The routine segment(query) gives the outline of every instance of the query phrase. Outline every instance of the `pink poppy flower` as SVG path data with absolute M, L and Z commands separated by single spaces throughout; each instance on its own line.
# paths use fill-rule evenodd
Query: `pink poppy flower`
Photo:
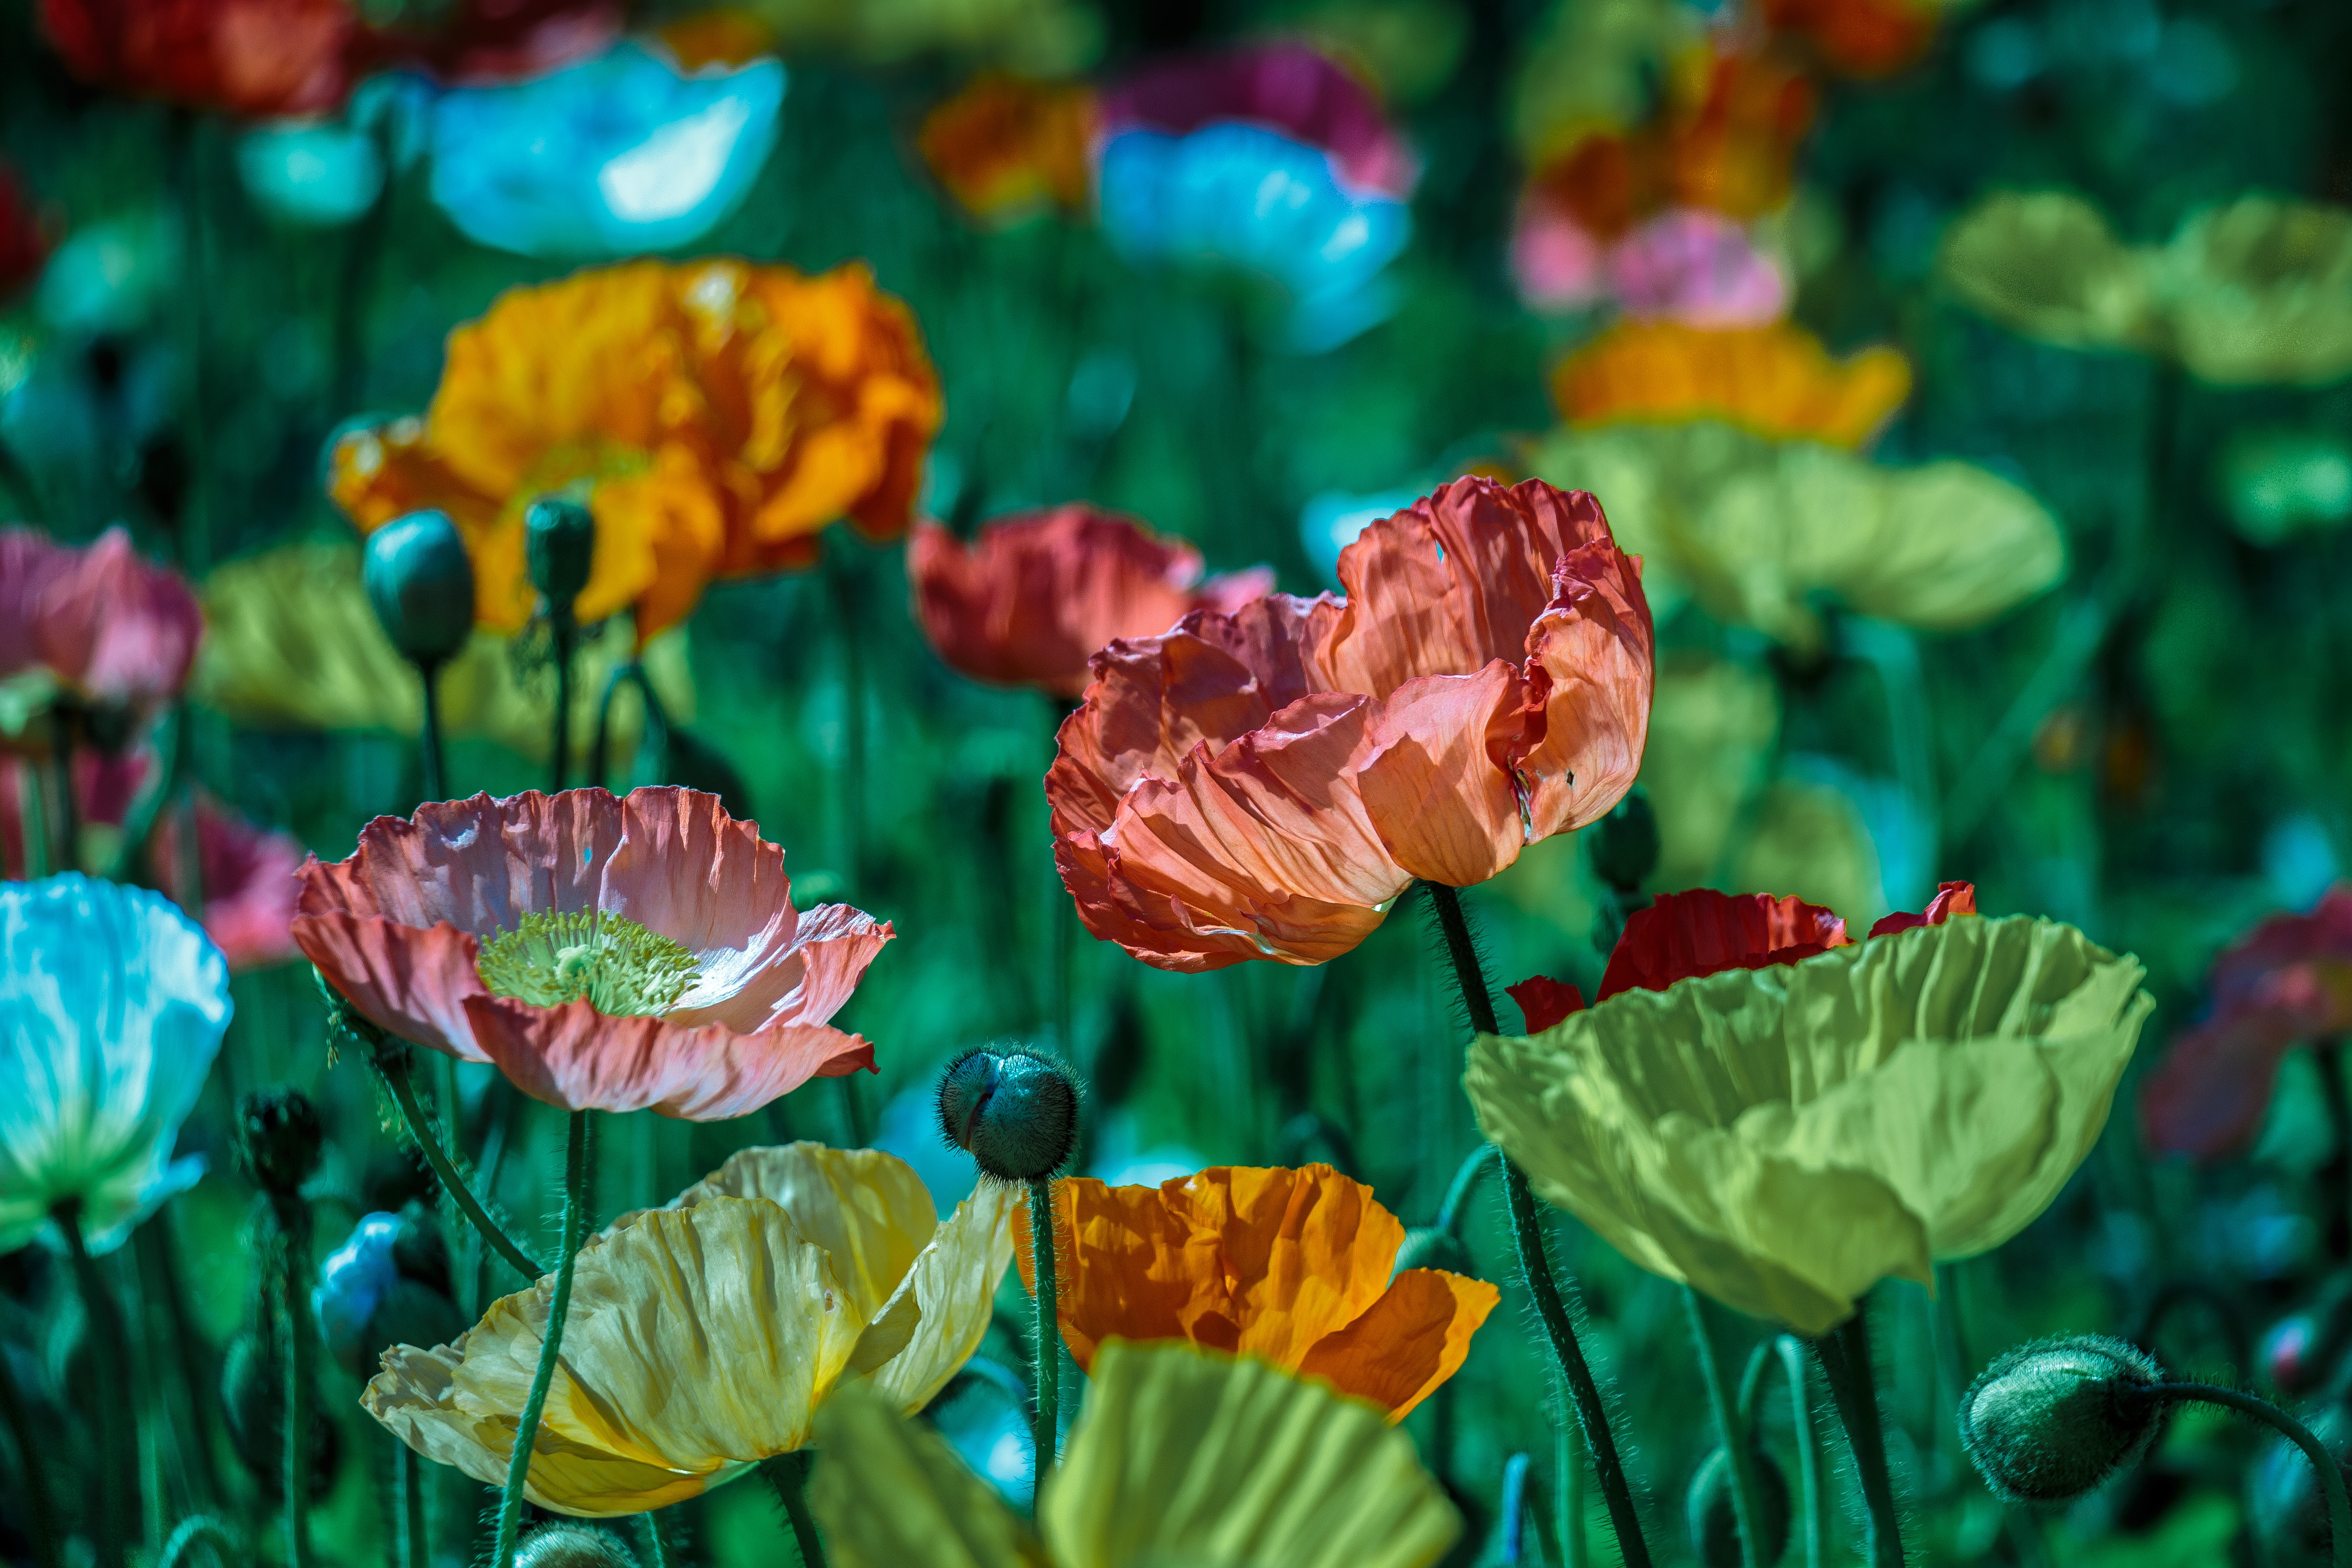
M 1245 121 L 1264 125 L 1327 152 L 1342 183 L 1357 192 L 1408 198 L 1420 173 L 1418 160 L 1390 123 L 1373 92 L 1343 68 L 1307 44 L 1281 42 L 1151 62 L 1101 95 L 1101 121 L 1106 135 L 1139 126 L 1181 135 L 1214 121 Z
M 1169 629 L 1194 608 L 1230 613 L 1273 590 L 1273 572 L 1264 567 L 1202 579 L 1202 559 L 1190 545 L 1157 535 L 1132 521 L 1076 503 L 992 522 L 968 545 L 936 523 L 919 523 L 908 542 L 908 564 L 917 615 L 928 639 L 950 666 L 977 679 L 1034 687 L 1074 699 L 1087 686 L 1089 656 L 1116 638 L 1143 637 Z
M 117 525 L 87 548 L 60 545 L 30 528 L 0 529 L 0 681 L 44 669 L 68 695 L 92 706 L 139 708 L 157 706 L 177 695 L 187 679 L 202 632 L 202 615 L 193 593 L 175 572 L 141 561 L 126 530 Z
M 793 908 L 782 850 L 729 816 L 715 795 L 673 787 L 641 788 L 618 800 L 601 788 L 427 804 L 407 820 L 381 816 L 362 830 L 355 854 L 331 866 L 312 859 L 302 868 L 293 940 L 341 995 L 374 1024 L 415 1044 L 468 1060 L 490 1061 L 527 1094 L 566 1110 L 640 1110 L 700 1121 L 744 1115 L 814 1078 L 874 1068 L 871 1043 L 827 1026 L 893 929 L 846 905 Z
M 1661 213 L 1613 242 L 1601 241 L 1557 204 L 1537 192 L 1524 204 L 1512 241 L 1512 262 L 1523 299 L 1538 308 L 1577 309 L 1612 300 L 1628 318 L 1665 319 L 1702 328 L 1760 327 L 1780 319 L 1790 304 L 1789 279 L 1750 243 L 1743 225 L 1721 215 L 1695 208 L 1675 208 Z

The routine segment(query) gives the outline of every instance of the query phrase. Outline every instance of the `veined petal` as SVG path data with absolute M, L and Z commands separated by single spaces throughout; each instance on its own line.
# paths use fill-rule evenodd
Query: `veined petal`
M 978 1350 L 992 1321 L 996 1290 L 1013 1259 L 1013 1243 L 1009 1213 L 1026 1205 L 1015 1188 L 985 1182 L 937 1230 L 929 1244 L 916 1258 L 877 1321 L 915 1319 L 898 1350 L 870 1373 L 871 1384 L 895 1400 L 901 1410 L 910 1415 L 928 1405 Z
M 1528 737 L 1513 762 L 1524 776 L 1528 797 L 1529 843 L 1596 822 L 1622 799 L 1638 773 L 1646 743 L 1654 679 L 1654 629 L 1635 561 L 1604 540 L 1572 552 L 1560 561 L 1553 579 L 1553 595 L 1527 635 Z
M 899 1289 L 916 1258 L 931 1242 L 940 1224 L 931 1194 L 913 1169 L 897 1156 L 875 1149 L 840 1150 L 804 1140 L 792 1144 L 741 1149 L 715 1172 L 680 1194 L 668 1207 L 684 1208 L 721 1196 L 777 1202 L 788 1212 L 799 1235 L 826 1252 L 835 1277 L 861 1317 L 871 1321 Z
M 1440 1270 L 1409 1269 L 1398 1273 L 1386 1290 L 1353 1322 L 1315 1342 L 1297 1366 L 1302 1376 L 1325 1378 L 1342 1393 L 1382 1405 L 1392 1421 L 1401 1420 L 1463 1365 L 1473 1336 L 1499 1301 L 1499 1289 L 1487 1282 Z
M 684 1026 L 656 1016 L 605 1016 L 583 999 L 547 1008 L 511 998 L 478 994 L 465 999 L 466 1014 L 478 1048 L 520 1089 L 543 1102 L 572 1110 L 634 1110 L 646 1109 L 688 1121 L 723 1120 L 747 1114 L 815 1077 L 836 1077 L 873 1068 L 873 1046 L 863 1037 L 823 1026 L 783 1026 L 741 1034 L 717 1024 Z
M 1408 681 L 1374 709 L 1355 768 L 1363 809 L 1385 849 L 1407 874 L 1459 889 L 1483 882 L 1515 863 L 1526 840 L 1519 798 L 1508 761 L 1523 729 L 1523 684 L 1517 668 L 1498 658 L 1474 675 L 1425 677 Z

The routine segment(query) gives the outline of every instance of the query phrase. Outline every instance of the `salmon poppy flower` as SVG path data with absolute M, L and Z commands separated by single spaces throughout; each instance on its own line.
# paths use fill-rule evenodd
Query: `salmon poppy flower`
M 1097 118 L 1094 92 L 1082 85 L 1031 82 L 998 72 L 986 72 L 928 114 L 918 135 L 918 148 L 934 175 L 967 211 L 985 219 L 1010 218 L 1049 206 L 1075 212 L 1088 205 L 1092 184 L 1091 155 Z
M 405 1040 L 462 1059 L 492 1062 L 526 1094 L 567 1110 L 654 1110 L 695 1121 L 743 1116 L 813 1078 L 873 1068 L 871 1043 L 827 1026 L 893 929 L 842 904 L 795 910 L 781 848 L 760 840 L 754 825 L 731 819 L 714 795 L 659 786 L 615 798 L 600 788 L 426 804 L 410 820 L 380 816 L 361 832 L 357 852 L 341 863 L 305 863 L 293 939 L 331 985 L 373 1023 Z
M 1339 557 L 1346 597 L 1268 595 L 1230 615 L 1198 610 L 1160 636 L 1116 641 L 1096 654 L 1084 705 L 1065 722 L 1046 784 L 1061 875 L 1088 931 L 1158 967 L 1197 972 L 1255 958 L 1317 964 L 1355 947 L 1415 879 L 1468 887 L 1511 866 L 1526 845 L 1598 819 L 1631 787 L 1646 735 L 1654 668 L 1652 621 L 1635 563 L 1616 547 L 1598 501 L 1533 480 L 1511 488 L 1470 477 L 1367 529 Z
M 142 561 L 125 530 L 118 524 L 85 548 L 58 544 L 35 530 L 0 528 L 0 682 L 30 698 L 25 684 L 31 681 L 81 707 L 116 711 L 139 719 L 177 696 L 189 676 L 204 626 L 195 596 L 176 573 Z M 21 700 L 8 706 L 38 709 L 47 703 Z
M 977 679 L 1037 688 L 1075 700 L 1088 685 L 1088 657 L 1117 638 L 1147 637 L 1169 629 L 1196 608 L 1227 615 L 1274 589 L 1273 573 L 1266 567 L 1202 580 L 1202 559 L 1190 545 L 1158 535 L 1131 520 L 1074 504 L 990 522 L 969 545 L 937 523 L 919 522 L 909 540 L 907 561 L 919 620 L 930 644 L 950 666 Z
M 710 579 L 807 566 L 817 557 L 819 531 L 843 517 L 874 539 L 897 538 L 911 520 L 922 459 L 942 416 L 939 384 L 910 313 L 855 263 L 811 279 L 788 267 L 705 258 L 678 264 L 644 261 L 583 271 L 551 284 L 508 290 L 484 317 L 452 332 L 442 379 L 425 416 L 344 435 L 331 452 L 331 494 L 364 533 L 426 506 L 447 511 L 464 533 L 474 562 L 478 622 L 497 631 L 521 629 L 536 605 L 525 563 L 523 514 L 541 496 L 558 491 L 583 499 L 598 527 L 591 574 L 576 607 L 583 624 L 631 610 L 642 641 L 686 616 Z
M 1675 422 L 1714 418 L 1772 438 L 1807 437 L 1835 446 L 1856 448 L 1867 443 L 1907 397 L 1911 388 L 1910 366 L 1898 351 L 1879 345 L 1838 363 L 1807 331 L 1787 322 L 1759 328 L 1706 330 L 1665 321 L 1621 322 L 1564 360 L 1555 372 L 1552 390 L 1570 425 L 1591 426 L 1627 421 Z
M 2206 1018 L 2182 1036 L 2140 1088 L 2141 1127 L 2151 1148 L 2208 1160 L 2230 1153 L 2253 1136 L 2270 1103 L 2280 1067 L 2291 1048 L 2352 1034 L 2352 887 L 2332 889 L 2308 914 L 2284 914 L 2268 919 L 2220 956 L 2207 978 L 2211 1003 Z
M 1080 1368 L 1091 1368 L 1106 1340 L 1183 1340 L 1207 1348 L 1260 1358 L 1380 1405 L 1399 1420 L 1461 1367 L 1472 1337 L 1500 1298 L 1492 1284 L 1440 1270 L 1413 1268 L 1392 1274 L 1405 1228 L 1364 1186 L 1319 1163 L 1298 1168 L 1215 1167 L 1152 1186 L 1112 1186 L 1087 1177 L 1054 1183 L 1058 1319 L 1065 1342 Z M 1034 1292 L 1026 1210 L 1013 1216 L 1015 1247 L 1025 1285 Z

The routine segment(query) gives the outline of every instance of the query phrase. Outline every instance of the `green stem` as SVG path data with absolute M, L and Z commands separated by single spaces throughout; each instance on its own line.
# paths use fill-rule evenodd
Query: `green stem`
M 1626 1568 L 1649 1568 L 1651 1558 L 1609 1421 L 1606 1405 L 1582 1351 L 1546 1251 L 1538 1209 L 1525 1171 L 1506 1156 L 1502 1159 L 1506 1199 L 1523 1276 L 1558 1360 L 1602 1489 Z M 1497 1033 L 1492 1001 L 1456 889 L 1434 882 L 1426 883 L 1472 1026 L 1480 1034 Z
M 2224 1407 L 2268 1425 L 2297 1445 L 2315 1467 L 2327 1510 L 2331 1540 L 2331 1561 L 2335 1568 L 2352 1568 L 2352 1494 L 2348 1496 L 2340 1464 L 2306 1426 L 2270 1402 L 2224 1386 L 2197 1383 L 2168 1382 L 2143 1387 L 2117 1386 L 2127 1398 L 2143 1402 L 2204 1403 Z
M 26 876 L 28 880 L 42 880 L 52 873 L 52 844 L 40 768 L 28 765 L 16 771 L 16 786 L 22 843 L 26 858 Z
M 807 1500 L 806 1492 L 810 1457 L 804 1449 L 773 1456 L 760 1467 L 780 1499 L 790 1522 L 803 1568 L 824 1568 L 825 1560 L 816 1525 Z
M 1759 1534 L 1761 1511 L 1758 1492 L 1751 1436 L 1743 1421 L 1738 1394 L 1718 1353 L 1704 1302 L 1696 1289 L 1686 1283 L 1681 1288 L 1689 1324 L 1730 1474 L 1733 1503 L 1743 1568 L 1763 1568 Z
M 839 774 L 843 868 L 853 894 L 869 893 L 865 882 L 866 716 L 864 647 L 861 638 L 855 542 L 844 537 L 824 552 L 824 572 L 833 598 L 841 668 L 844 708 Z
M 1806 1568 L 1823 1568 L 1829 1531 L 1818 1434 L 1813 1422 L 1802 1341 L 1783 1333 L 1775 1342 L 1790 1384 L 1793 1428 L 1799 1460 L 1801 1514 Z
M 299 1196 L 289 1195 L 278 1203 L 283 1257 L 283 1302 L 287 1336 L 286 1377 L 282 1460 L 287 1559 L 291 1568 L 308 1568 L 311 1557 L 309 1513 L 311 1359 L 314 1336 L 309 1316 L 310 1222 L 308 1210 Z
M 1557 1431 L 1557 1513 L 1560 1559 L 1564 1568 L 1589 1568 L 1591 1556 L 1584 1521 L 1585 1456 L 1580 1428 L 1576 1421 L 1565 1418 L 1565 1412 Z
M 48 1480 L 46 1449 L 35 1439 L 27 1412 L 5 1351 L 0 1351 L 0 1422 L 4 1420 L 16 1448 L 26 1501 L 26 1520 L 34 1558 L 38 1568 L 59 1568 L 58 1534 Z
M 545 1403 L 558 1360 L 572 1285 L 576 1258 L 582 1245 L 591 1140 L 590 1111 L 573 1110 L 569 1117 L 562 1237 L 548 1319 L 533 1377 L 517 1430 L 497 1519 L 491 1568 L 511 1568 L 526 1482 Z
M 1039 1177 L 1029 1183 L 1029 1196 L 1033 1268 L 1036 1283 L 1034 1346 L 1035 1409 L 1033 1428 L 1035 1483 L 1039 1488 L 1058 1457 L 1058 1378 L 1061 1339 L 1058 1324 L 1055 1238 L 1051 1177 Z
M 489 1247 L 528 1279 L 541 1279 L 548 1271 L 502 1229 L 475 1194 L 436 1133 L 433 1120 L 419 1103 L 411 1074 L 411 1052 L 405 1042 L 390 1036 L 359 1014 L 332 991 L 321 975 L 319 982 L 328 999 L 331 1022 L 352 1035 L 359 1043 L 398 1108 L 406 1131 L 446 1191 Z
M 1758 1342 L 1752 1350 L 1739 1382 L 1737 1406 L 1740 1430 L 1751 1443 L 1755 1441 L 1757 1413 L 1761 1394 L 1762 1384 L 1774 1352 L 1774 1342 L 1770 1338 Z
M 614 704 L 621 688 L 634 680 L 646 699 L 649 725 L 654 702 L 649 683 L 645 679 L 641 664 L 633 658 L 613 668 L 599 698 L 585 782 L 591 787 L 609 788 L 611 726 Z
M 134 1419 L 127 1377 L 131 1355 L 120 1305 L 85 1244 L 76 1200 L 69 1200 L 55 1208 L 52 1217 L 65 1237 L 76 1280 L 94 1339 L 92 1358 L 97 1377 L 101 1462 L 94 1526 L 99 1568 L 121 1568 L 125 1561 L 125 1528 L 134 1507 L 125 1489 L 134 1471 Z
M 62 871 L 79 868 L 79 809 L 73 768 L 74 724 L 70 713 L 62 704 L 53 704 L 49 710 L 53 770 L 58 793 L 58 849 L 56 863 Z
M 429 1568 L 430 1554 L 421 1468 L 416 1455 L 405 1443 L 395 1441 L 393 1447 L 394 1484 L 397 1499 L 395 1556 L 400 1568 Z
M 1468 1154 L 1457 1167 L 1434 1221 L 1434 1227 L 1449 1236 L 1457 1236 L 1462 1211 L 1477 1181 L 1498 1152 L 1492 1143 L 1482 1143 Z
M 420 764 L 422 793 L 425 801 L 436 802 L 447 798 L 446 758 L 438 695 L 439 660 L 418 660 L 415 665 L 422 685 L 423 699 L 420 740 Z
M 222 1568 L 237 1568 L 247 1560 L 240 1550 L 238 1540 L 224 1521 L 204 1515 L 195 1515 L 183 1521 L 167 1539 L 156 1568 L 178 1568 L 198 1544 L 207 1547 Z
M 1812 1342 L 1848 1436 L 1870 1521 L 1869 1563 L 1875 1568 L 1904 1568 L 1898 1516 L 1885 1452 L 1865 1316 L 1859 1302 L 1853 1314 L 1829 1333 Z
M 641 1515 L 647 1568 L 672 1568 L 670 1550 L 663 1526 L 661 1510 L 654 1510 Z
M 568 605 L 554 611 L 551 616 L 551 635 L 557 675 L 557 685 L 551 731 L 553 753 L 551 763 L 551 793 L 561 793 L 566 786 L 570 758 L 570 738 L 574 675 L 579 630 Z

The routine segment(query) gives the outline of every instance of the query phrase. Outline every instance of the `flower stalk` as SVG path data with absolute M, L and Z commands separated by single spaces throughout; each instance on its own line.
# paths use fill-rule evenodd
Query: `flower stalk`
M 1853 1314 L 1828 1333 L 1811 1342 L 1847 1432 L 1870 1521 L 1868 1562 L 1873 1568 L 1904 1568 L 1898 1513 L 1895 1500 L 1875 1394 L 1872 1358 L 1864 1310 L 1859 1303 Z
M 1799 1461 L 1801 1536 L 1805 1547 L 1805 1568 L 1823 1568 L 1828 1540 L 1828 1521 L 1825 1510 L 1826 1497 L 1822 1482 L 1819 1436 L 1812 1419 L 1808 1374 L 1801 1342 L 1794 1336 L 1782 1334 L 1774 1342 L 1790 1384 L 1792 1422 Z
M 512 1568 L 525 1485 L 545 1402 L 559 1356 L 572 1292 L 576 1258 L 583 1243 L 593 1133 L 587 1110 L 574 1110 L 569 1114 L 562 1236 L 549 1315 L 532 1382 L 519 1423 L 498 1515 L 491 1563 L 492 1568 Z
M 2143 1387 L 2117 1384 L 2116 1394 L 2125 1400 L 2144 1405 L 2205 1403 L 2226 1408 L 2270 1426 L 2301 1448 L 2315 1468 L 2329 1518 L 2332 1564 L 2336 1568 L 2352 1568 L 2352 1494 L 2347 1492 L 2340 1465 L 2308 1426 L 2267 1400 L 2224 1386 L 2199 1383 L 2168 1381 Z
M 205 1548 L 222 1568 L 236 1568 L 248 1560 L 242 1552 L 236 1536 L 224 1521 L 205 1515 L 195 1515 L 184 1520 L 166 1541 L 156 1568 L 181 1568 L 198 1546 Z
M 1504 1191 L 1524 1280 L 1536 1305 L 1568 1386 L 1585 1445 L 1592 1457 L 1626 1568 L 1649 1568 L 1651 1560 L 1599 1386 L 1580 1348 L 1568 1308 L 1550 1268 L 1537 1203 L 1525 1171 L 1503 1155 Z M 1455 888 L 1434 882 L 1426 883 L 1473 1029 L 1485 1036 L 1498 1033 L 1491 995 Z
M 399 1568 L 429 1568 L 430 1557 L 422 1476 L 416 1454 L 404 1443 L 395 1441 L 393 1446 L 394 1484 L 397 1502 L 394 1558 Z
M 100 1473 L 95 1527 L 98 1568 L 121 1568 L 126 1561 L 125 1527 L 136 1505 L 126 1490 L 135 1472 L 134 1416 L 127 1375 L 131 1355 L 121 1307 L 84 1241 L 78 1202 L 68 1200 L 53 1210 L 53 1218 L 65 1237 L 78 1289 L 95 1339 L 94 1361 L 98 1384 Z
M 1058 1457 L 1058 1377 L 1061 1340 L 1058 1321 L 1055 1224 L 1052 1206 L 1052 1179 L 1049 1174 L 1030 1180 L 1029 1194 L 1033 1264 L 1036 1286 L 1034 1307 L 1034 1344 L 1035 1408 L 1033 1429 L 1035 1483 L 1040 1487 Z
M 810 1455 L 803 1449 L 773 1456 L 760 1466 L 786 1511 L 803 1568 L 824 1568 L 825 1560 L 816 1525 L 806 1497 Z
M 48 1480 L 45 1451 L 34 1437 L 27 1412 L 6 1356 L 0 1353 L 0 1421 L 5 1421 L 16 1452 L 26 1504 L 26 1513 L 35 1568 L 60 1568 L 59 1539 Z
M 309 1568 L 311 1559 L 310 1520 L 311 1363 L 316 1334 L 310 1321 L 309 1280 L 310 1254 L 309 1209 L 297 1194 L 272 1197 L 280 1237 L 278 1249 L 282 1269 L 280 1307 L 283 1312 L 286 1345 L 282 1460 L 287 1561 L 290 1568 Z
M 1759 1531 L 1761 1508 L 1757 1489 L 1753 1441 L 1741 1400 L 1719 1355 L 1703 1298 L 1686 1282 L 1682 1288 L 1686 1314 L 1728 1468 L 1743 1568 L 1764 1568 Z

